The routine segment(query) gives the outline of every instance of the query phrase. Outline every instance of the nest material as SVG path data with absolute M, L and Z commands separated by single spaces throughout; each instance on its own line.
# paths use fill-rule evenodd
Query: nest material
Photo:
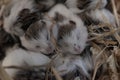
M 115 28 L 114 28 L 109 24 L 108 23 L 104 24 L 99 24 L 96 26 L 89 26 L 88 30 L 89 32 L 89 40 L 92 44 L 91 50 L 94 56 L 95 60 L 95 66 L 92 80 L 120 80 L 120 45 L 119 47 L 120 43 L 120 23 L 119 25 L 120 21 L 120 2 L 119 0 L 111 0 L 112 2 L 112 4 L 113 12 L 116 18 L 117 27 Z M 3 24 L 2 15 L 1 15 L 3 10 L 1 10 L 5 7 L 1 5 L 7 4 L 10 0 L 0 0 L 0 9 L 1 7 L 0 16 L 0 28 Z M 1 79 L 6 80 L 12 80 L 12 79 L 8 77 L 6 73 L 4 71 L 2 67 L 0 67 L 0 75 L 1 78 Z M 62 80 L 62 79 L 58 74 L 54 68 L 52 68 L 53 74 L 53 76 L 54 74 L 57 80 Z M 78 76 L 77 78 L 76 76 L 75 80 L 79 80 Z M 101 66 L 102 68 L 102 73 L 101 70 Z M 118 14 L 115 13 L 118 12 Z M 1 76 L 1 75 L 5 75 L 3 76 Z M 115 5 L 114 2 L 115 1 Z M 110 7 L 109 5 L 108 7 Z

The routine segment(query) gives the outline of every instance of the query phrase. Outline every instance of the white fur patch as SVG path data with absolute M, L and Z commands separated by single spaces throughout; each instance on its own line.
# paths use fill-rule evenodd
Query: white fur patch
M 50 59 L 46 56 L 40 53 L 38 53 L 27 51 L 24 50 L 19 48 L 19 49 L 14 50 L 7 55 L 3 61 L 2 65 L 3 67 L 14 66 L 22 67 L 26 65 L 29 66 L 38 66 L 48 64 L 50 61 Z M 15 75 L 18 70 L 19 72 L 19 69 L 15 69 L 5 68 L 5 69 L 10 76 L 13 77 L 15 76 L 13 75 Z
M 70 8 L 77 8 L 77 3 L 78 5 L 77 0 L 66 0 L 66 3 L 65 1 L 66 6 L 68 6 Z
M 104 8 L 102 9 L 91 10 L 87 15 L 89 16 L 93 19 L 97 21 L 99 21 L 103 23 L 108 23 L 114 26 L 115 26 L 115 18 L 113 14 L 108 10 Z

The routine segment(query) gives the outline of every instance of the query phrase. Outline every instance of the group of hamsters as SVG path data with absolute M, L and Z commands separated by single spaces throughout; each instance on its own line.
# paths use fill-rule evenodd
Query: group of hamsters
M 2 61 L 2 65 L 5 69 L 6 72 L 13 78 L 14 78 L 20 73 L 25 71 L 21 69 L 15 68 L 16 67 L 14 66 L 23 68 L 24 67 L 28 67 L 28 70 L 31 66 L 43 66 L 38 68 L 34 67 L 33 68 L 33 70 L 37 71 L 41 70 L 46 70 L 48 66 L 54 67 L 58 74 L 62 77 L 66 75 L 75 71 L 78 71 L 83 75 L 89 80 L 92 78 L 92 75 L 94 67 L 93 58 L 91 53 L 89 50 L 91 49 L 85 48 L 90 46 L 88 39 L 88 33 L 87 29 L 88 29 L 90 25 L 96 25 L 100 23 L 108 23 L 114 26 L 116 25 L 114 15 L 106 8 L 107 2 L 108 4 L 107 0 L 11 0 L 11 1 L 6 7 L 4 11 L 3 16 L 4 22 L 3 27 L 0 27 L 0 60 Z M 44 77 L 40 80 L 45 79 L 45 78 L 45 74 L 41 71 L 41 75 L 43 75 Z M 52 65 L 49 64 L 52 63 Z M 11 67 L 13 66 L 14 68 Z

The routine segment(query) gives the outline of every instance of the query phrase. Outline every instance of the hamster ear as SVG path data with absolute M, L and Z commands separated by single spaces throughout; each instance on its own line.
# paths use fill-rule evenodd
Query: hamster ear
M 42 28 L 43 23 L 41 21 L 37 21 L 37 22 L 32 23 L 29 27 L 26 32 L 31 32 L 36 31 L 37 33 L 38 30 L 42 30 L 43 26 Z
M 78 3 L 82 3 L 77 5 L 80 10 L 86 9 L 92 1 L 90 0 L 78 0 Z
M 76 24 L 74 21 L 70 20 L 69 22 L 71 26 L 75 26 Z
M 47 24 L 46 21 L 39 21 L 35 24 L 37 25 L 36 28 L 38 25 L 39 29 L 40 30 L 42 31 L 42 30 L 47 28 Z
M 64 20 L 64 16 L 57 12 L 56 11 L 54 20 L 57 22 L 62 22 Z
M 30 14 L 30 10 L 26 8 L 22 10 L 21 10 L 19 14 L 18 13 L 18 17 L 23 18 Z

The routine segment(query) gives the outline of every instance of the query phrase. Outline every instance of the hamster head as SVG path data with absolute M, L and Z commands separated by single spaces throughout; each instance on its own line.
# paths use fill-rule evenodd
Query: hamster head
M 57 43 L 59 47 L 63 52 L 64 53 L 69 52 L 67 53 L 76 54 L 80 54 L 84 49 L 86 45 L 86 39 L 87 41 L 86 32 L 84 36 L 84 30 L 82 34 L 81 32 L 81 29 L 83 28 L 77 27 L 76 28 L 76 23 L 73 21 L 69 21 L 69 23 L 64 25 L 61 25 L 58 30 L 58 34 L 57 39 L 58 37 L 57 41 L 58 39 Z
M 19 1 L 15 0 L 12 0 L 10 4 L 9 3 L 4 12 L 4 26 L 3 26 L 6 32 L 7 31 L 9 33 L 17 35 L 21 35 L 25 32 L 21 29 L 22 24 L 18 23 L 18 19 L 22 17 L 23 16 L 18 16 L 21 14 L 26 15 L 30 12 L 28 11 L 33 11 L 33 2 L 28 0 L 19 0 L 21 1 L 17 0 Z M 23 9 L 28 9 L 26 11 Z
M 47 27 L 47 22 L 39 20 L 39 21 L 36 22 L 31 25 L 30 26 L 26 32 L 24 36 L 21 37 L 21 42 L 24 47 L 30 50 L 38 52 L 43 52 L 41 53 L 47 54 L 52 53 L 54 51 L 54 47 L 51 41 L 50 35 L 49 31 Z
M 66 53 L 67 52 L 73 54 L 80 54 L 82 52 L 86 45 L 87 37 L 88 35 L 87 30 L 82 21 L 79 17 L 73 14 L 69 9 L 64 6 L 64 5 L 59 4 L 57 5 L 49 12 L 49 16 L 53 18 L 56 22 L 56 26 L 53 27 L 53 34 L 57 41 L 57 44 L 59 48 L 64 52 L 62 53 Z

